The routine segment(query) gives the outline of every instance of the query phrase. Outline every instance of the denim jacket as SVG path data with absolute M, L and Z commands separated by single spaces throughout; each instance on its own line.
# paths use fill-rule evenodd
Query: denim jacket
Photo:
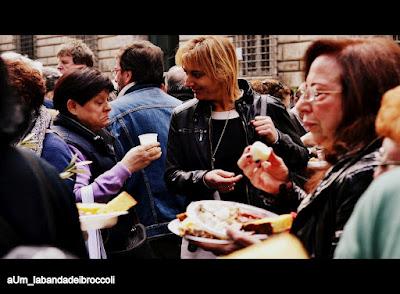
M 122 96 L 111 102 L 111 108 L 109 129 L 116 138 L 115 149 L 118 159 L 120 159 L 133 147 L 140 145 L 138 135 L 149 133 L 157 133 L 162 150 L 162 154 L 161 158 L 154 161 L 147 167 L 135 173 L 127 180 L 125 190 L 135 198 L 138 202 L 136 209 L 140 222 L 146 226 L 147 236 L 151 238 L 168 234 L 170 233 L 167 227 L 168 222 L 175 218 L 177 214 L 184 212 L 188 203 L 186 199 L 182 196 L 169 192 L 163 179 L 163 175 L 165 170 L 166 150 L 170 121 L 173 110 L 176 106 L 180 105 L 181 101 L 165 93 L 156 85 L 134 85 Z

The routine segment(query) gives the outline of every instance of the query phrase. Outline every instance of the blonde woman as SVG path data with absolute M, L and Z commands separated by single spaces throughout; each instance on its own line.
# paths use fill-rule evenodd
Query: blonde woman
M 247 81 L 238 79 L 238 62 L 234 46 L 228 38 L 217 36 L 202 36 L 191 39 L 180 48 L 176 55 L 176 63 L 182 66 L 187 75 L 186 84 L 194 91 L 196 99 L 191 100 L 176 108 L 172 116 L 169 134 L 165 179 L 168 186 L 178 193 L 189 196 L 191 200 L 210 199 L 220 199 L 248 203 L 260 206 L 266 205 L 256 196 L 257 190 L 252 188 L 246 180 L 242 179 L 241 171 L 236 164 L 245 146 L 259 140 L 273 147 L 275 152 L 283 157 L 286 164 L 294 170 L 298 170 L 306 165 L 308 158 L 308 151 L 303 145 L 292 124 L 286 109 L 272 102 L 260 99 L 259 95 L 254 92 Z M 262 109 L 267 109 L 266 115 L 260 115 Z
M 308 153 L 296 132 L 284 107 L 264 99 L 254 92 L 247 81 L 238 79 L 238 63 L 235 47 L 229 39 L 221 36 L 200 36 L 192 39 L 179 48 L 176 57 L 176 63 L 183 67 L 187 75 L 186 83 L 194 92 L 197 99 L 193 99 L 177 107 L 173 112 L 169 133 L 165 179 L 169 188 L 180 194 L 187 195 L 191 200 L 212 199 L 219 199 L 253 204 L 259 206 L 267 205 L 257 196 L 258 190 L 254 188 L 244 179 L 236 163 L 245 146 L 259 140 L 273 147 L 276 153 L 279 153 L 293 170 L 299 170 L 307 164 Z

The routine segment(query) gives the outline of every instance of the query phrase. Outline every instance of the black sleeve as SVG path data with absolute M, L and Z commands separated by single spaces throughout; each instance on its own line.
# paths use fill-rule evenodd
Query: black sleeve
M 336 194 L 336 200 L 334 206 L 336 212 L 335 219 L 334 230 L 332 233 L 332 245 L 334 249 L 339 241 L 339 240 L 344 227 L 351 215 L 357 202 L 362 195 L 366 191 L 373 179 L 374 168 L 370 167 L 362 172 L 355 173 L 347 176 L 340 186 Z
M 281 157 L 284 161 L 288 168 L 294 171 L 300 171 L 304 169 L 307 165 L 309 158 L 309 153 L 307 148 L 301 143 L 297 143 L 293 141 L 292 137 L 278 130 L 279 134 L 279 138 L 277 142 L 271 146 L 276 154 Z
M 303 170 L 307 165 L 309 158 L 309 153 L 307 149 L 303 144 L 300 138 L 300 136 L 289 115 L 286 109 L 277 105 L 270 103 L 268 106 L 268 114 L 271 118 L 275 126 L 279 133 L 279 138 L 277 142 L 271 146 L 276 154 L 282 158 L 290 170 L 298 172 Z
M 263 194 L 264 202 L 268 210 L 272 211 L 278 214 L 283 214 L 292 212 L 296 212 L 298 207 L 303 199 L 307 196 L 307 193 L 292 180 L 296 175 L 290 172 L 289 177 L 292 183 L 290 189 L 283 185 L 282 186 L 278 194 L 274 195 L 264 192 L 260 190 Z

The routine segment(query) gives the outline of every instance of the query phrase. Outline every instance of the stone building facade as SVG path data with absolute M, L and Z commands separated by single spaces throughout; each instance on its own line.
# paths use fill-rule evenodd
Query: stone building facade
M 331 37 L 340 38 L 346 36 L 296 35 L 228 35 L 236 46 L 241 68 L 240 76 L 249 80 L 254 79 L 262 79 L 268 77 L 277 77 L 281 79 L 291 87 L 297 87 L 303 80 L 302 67 L 303 69 L 302 57 L 307 47 L 312 40 L 323 37 Z M 176 35 L 176 39 L 165 35 L 157 36 L 149 35 L 36 35 L 0 35 L 0 52 L 15 51 L 25 54 L 49 66 L 57 66 L 56 54 L 59 46 L 69 38 L 80 38 L 92 48 L 97 58 L 96 66 L 101 70 L 110 74 L 115 62 L 115 57 L 120 47 L 128 44 L 132 41 L 138 39 L 150 40 L 160 46 L 164 51 L 168 50 L 167 59 L 169 64 L 167 68 L 173 64 L 173 57 L 176 47 L 195 35 Z M 383 35 L 389 38 L 400 39 L 396 35 Z M 363 35 L 360 37 L 369 37 L 373 35 Z

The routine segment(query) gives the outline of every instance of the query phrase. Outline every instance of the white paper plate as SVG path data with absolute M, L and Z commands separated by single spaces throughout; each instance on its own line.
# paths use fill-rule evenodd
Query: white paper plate
M 118 219 L 118 216 L 128 214 L 128 211 L 122 211 L 120 212 L 113 212 L 104 214 L 82 215 L 79 217 L 81 226 L 81 230 L 84 231 L 95 229 L 98 229 L 109 228 L 113 226 L 117 223 Z
M 207 244 L 225 245 L 233 243 L 233 241 L 229 240 L 212 239 L 210 238 L 198 237 L 190 235 L 186 235 L 182 237 L 189 240 Z M 180 233 L 179 232 L 179 227 L 180 223 L 179 219 L 175 219 L 168 224 L 168 229 L 173 233 L 181 237 Z M 253 234 L 252 236 L 256 238 L 261 240 L 265 240 L 269 236 L 262 234 Z

